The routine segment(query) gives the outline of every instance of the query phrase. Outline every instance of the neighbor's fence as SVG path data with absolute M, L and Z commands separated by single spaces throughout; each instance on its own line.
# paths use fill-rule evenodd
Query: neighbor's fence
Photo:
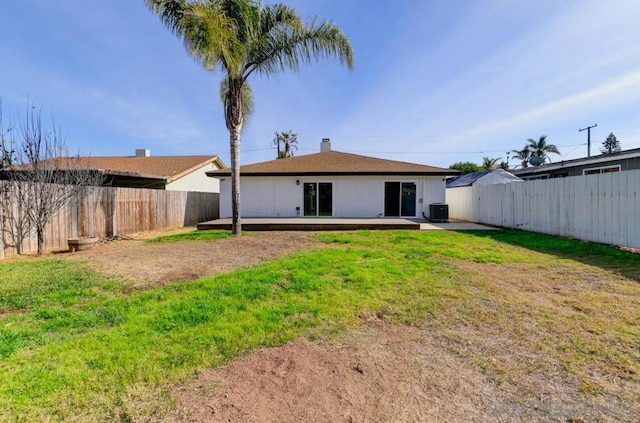
M 75 198 L 52 218 L 47 226 L 45 236 L 45 246 L 46 250 L 66 249 L 68 238 L 86 236 L 104 238 L 135 233 L 187 226 L 200 222 L 217 218 L 219 214 L 219 194 L 215 193 L 172 191 L 130 188 L 98 187 L 91 190 L 80 198 Z M 0 235 L 0 259 L 15 254 L 8 228 L 8 221 L 3 216 L 0 207 L 0 225 L 4 225 L 5 230 Z M 23 253 L 32 253 L 37 251 L 37 239 L 34 231 L 22 243 Z M 10 183 L 0 181 L 0 189 Z M 8 196 L 3 196 L 0 201 L 10 201 Z
M 510 228 L 514 228 L 602 243 L 636 248 L 640 248 L 640 170 L 620 172 L 495 185 L 447 189 L 446 196 L 450 217 L 460 219 Z

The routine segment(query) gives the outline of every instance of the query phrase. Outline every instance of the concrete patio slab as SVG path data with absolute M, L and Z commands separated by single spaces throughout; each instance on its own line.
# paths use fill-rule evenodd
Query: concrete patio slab
M 487 226 L 475 223 L 469 222 L 460 222 L 438 223 L 425 223 L 420 223 L 420 230 L 499 230 L 499 228 Z
M 468 222 L 434 223 L 429 223 L 422 219 L 388 218 L 242 218 L 242 229 L 249 231 L 285 231 L 289 230 L 308 231 L 353 230 L 390 230 L 394 229 L 417 230 L 495 230 L 495 228 Z M 231 218 L 224 218 L 197 224 L 197 230 L 218 229 L 230 230 L 232 225 Z

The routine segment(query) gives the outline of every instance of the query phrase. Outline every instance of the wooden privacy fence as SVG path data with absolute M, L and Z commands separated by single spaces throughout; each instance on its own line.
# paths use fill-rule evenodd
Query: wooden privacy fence
M 447 189 L 446 195 L 450 217 L 460 219 L 510 228 L 514 228 L 602 243 L 636 248 L 640 248 L 640 170 L 620 172 L 495 185 Z
M 74 237 L 93 236 L 101 238 L 194 225 L 199 222 L 219 218 L 219 194 L 214 193 L 157 190 L 149 189 L 98 187 L 91 190 L 80 198 L 75 198 L 54 216 L 47 226 L 45 236 L 45 249 L 51 250 L 67 249 L 67 240 Z M 15 248 L 11 247 L 12 242 L 8 231 L 4 230 L 0 236 L 0 258 L 16 254 Z M 22 243 L 24 254 L 37 252 L 37 239 L 34 230 Z M 5 225 L 5 230 L 8 223 L 0 210 L 0 225 Z M 9 183 L 0 181 L 1 186 Z M 2 197 L 2 201 L 7 201 L 6 197 Z

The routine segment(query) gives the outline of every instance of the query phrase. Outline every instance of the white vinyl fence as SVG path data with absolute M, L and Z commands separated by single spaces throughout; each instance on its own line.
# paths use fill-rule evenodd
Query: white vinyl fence
M 640 170 L 532 181 L 517 183 L 447 189 L 446 201 L 449 206 L 449 216 L 453 218 L 511 228 L 562 236 L 600 243 L 640 248 Z

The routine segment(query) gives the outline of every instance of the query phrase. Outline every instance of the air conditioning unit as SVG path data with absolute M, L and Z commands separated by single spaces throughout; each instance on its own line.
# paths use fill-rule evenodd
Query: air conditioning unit
M 437 222 L 439 223 L 448 222 L 449 216 L 448 204 L 440 203 L 433 203 L 429 205 L 429 222 Z

